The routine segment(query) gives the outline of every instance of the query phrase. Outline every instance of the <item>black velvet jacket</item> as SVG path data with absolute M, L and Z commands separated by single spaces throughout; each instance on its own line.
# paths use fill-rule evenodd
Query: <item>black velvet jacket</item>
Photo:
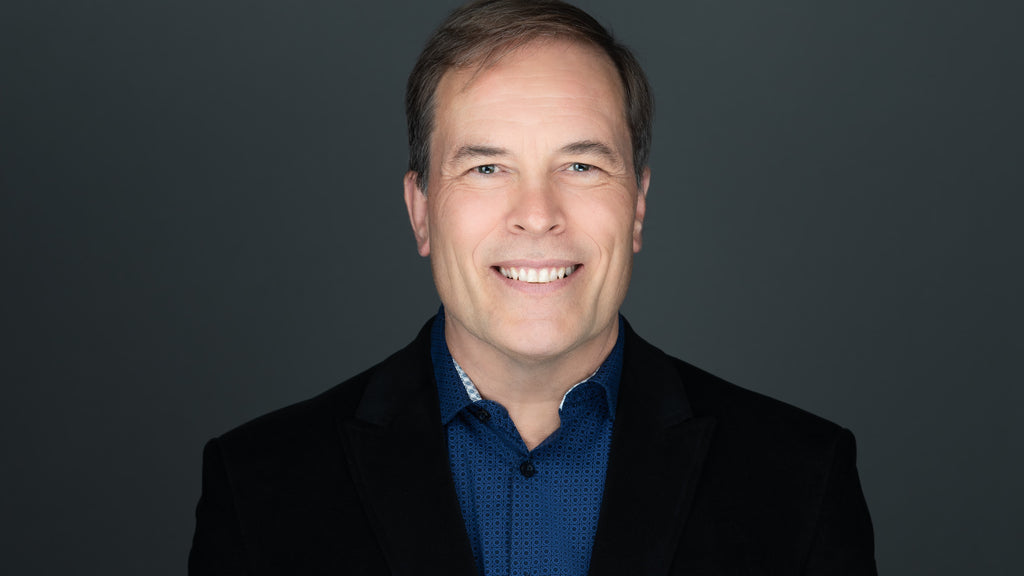
M 856 472 L 854 438 L 847 430 L 791 406 L 732 385 L 664 353 L 639 338 L 627 325 L 622 378 L 604 495 L 590 566 L 590 575 L 738 574 L 876 575 L 871 522 Z M 431 363 L 428 322 L 415 341 L 380 364 L 314 398 L 263 416 L 209 442 L 204 450 L 203 483 L 189 565 L 190 575 L 441 574 L 456 576 L 476 574 L 450 472 Z

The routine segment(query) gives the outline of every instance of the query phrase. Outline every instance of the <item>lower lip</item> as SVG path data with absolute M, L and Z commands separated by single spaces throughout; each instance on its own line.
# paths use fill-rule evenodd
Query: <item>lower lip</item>
M 562 278 L 544 283 L 533 283 L 510 279 L 500 272 L 497 268 L 493 268 L 494 274 L 509 287 L 523 293 L 539 295 L 550 294 L 570 285 L 583 270 L 583 265 L 577 265 L 572 273 Z

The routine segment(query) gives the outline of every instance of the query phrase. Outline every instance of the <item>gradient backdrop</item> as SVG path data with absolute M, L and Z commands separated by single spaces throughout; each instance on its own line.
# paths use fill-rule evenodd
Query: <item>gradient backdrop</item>
M 0 232 L 2 240 L 0 403 L 0 544 L 4 574 L 184 574 L 199 489 L 201 448 L 206 439 L 266 411 L 310 396 L 371 365 L 409 341 L 438 305 L 426 263 L 416 255 L 401 196 L 405 157 L 403 85 L 422 43 L 454 2 L 38 0 L 4 3 L 0 11 Z M 1019 2 L 874 0 L 592 1 L 580 2 L 634 48 L 651 77 L 658 103 L 646 237 L 624 311 L 641 334 L 668 352 L 749 388 L 783 399 L 850 427 L 859 439 L 861 476 L 876 528 L 878 563 L 883 574 L 1023 575 L 1024 509 L 1022 274 L 1024 46 Z

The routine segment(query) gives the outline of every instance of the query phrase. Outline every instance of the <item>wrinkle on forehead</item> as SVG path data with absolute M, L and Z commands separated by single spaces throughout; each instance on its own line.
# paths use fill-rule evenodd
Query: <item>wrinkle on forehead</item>
M 463 94 L 470 90 L 482 74 L 495 68 L 504 63 L 509 57 L 528 57 L 540 49 L 561 45 L 566 52 L 576 49 L 598 57 L 612 73 L 618 96 L 622 104 L 623 114 L 626 114 L 625 88 L 618 71 L 611 59 L 602 49 L 589 43 L 562 36 L 543 35 L 523 42 L 513 42 L 507 43 L 463 64 L 456 64 L 443 75 L 434 95 L 442 94 L 441 85 L 447 82 L 454 82 L 460 79 L 462 83 L 454 93 Z
M 566 49 L 573 48 L 589 51 L 607 61 L 614 69 L 614 64 L 603 50 L 589 42 L 562 35 L 546 34 L 540 34 L 533 37 L 521 40 L 517 39 L 504 43 L 489 50 L 482 55 L 469 58 L 464 62 L 454 64 L 453 70 L 473 70 L 467 81 L 467 85 L 473 82 L 480 74 L 501 64 L 503 60 L 510 56 L 526 53 L 542 48 L 562 44 Z

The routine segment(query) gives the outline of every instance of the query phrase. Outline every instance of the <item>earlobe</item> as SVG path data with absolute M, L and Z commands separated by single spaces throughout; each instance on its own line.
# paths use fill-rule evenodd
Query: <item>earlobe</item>
M 418 253 L 422 256 L 427 257 L 430 251 L 429 242 L 429 228 L 427 202 L 427 195 L 420 189 L 418 173 L 409 170 L 404 177 L 404 197 L 410 221 L 417 245 Z
M 633 232 L 633 247 L 634 253 L 640 252 L 642 245 L 642 231 L 643 223 L 646 211 L 646 196 L 650 181 L 650 167 L 644 169 L 638 191 Z

